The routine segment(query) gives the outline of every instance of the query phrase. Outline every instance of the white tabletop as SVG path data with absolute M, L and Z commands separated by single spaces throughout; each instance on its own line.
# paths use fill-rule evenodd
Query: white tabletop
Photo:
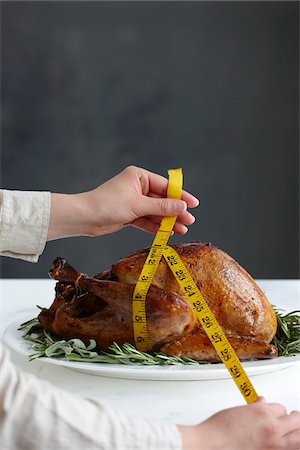
M 244 400 L 231 379 L 191 381 L 182 381 L 134 380 L 104 377 L 81 373 L 62 367 L 49 365 L 37 360 L 29 363 L 26 358 L 12 351 L 12 360 L 26 371 L 35 374 L 40 378 L 77 395 L 99 399 L 105 403 L 129 414 L 168 420 L 176 423 L 193 424 L 201 421 L 217 411 L 229 407 L 244 404 Z M 0 337 L 6 327 L 20 311 L 39 305 L 47 307 L 53 302 L 55 281 L 42 279 L 36 280 L 12 280 L 0 280 Z M 269 401 L 283 403 L 289 411 L 300 408 L 300 362 L 289 367 L 270 373 L 252 376 L 251 380 L 258 394 L 264 396 Z M 300 309 L 300 280 L 256 280 L 273 305 L 284 308 L 287 312 L 296 309 Z

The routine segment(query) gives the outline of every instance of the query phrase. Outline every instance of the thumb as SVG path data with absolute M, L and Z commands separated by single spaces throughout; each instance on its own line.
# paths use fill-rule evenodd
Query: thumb
M 168 216 L 177 216 L 183 212 L 187 209 L 187 205 L 185 201 L 174 199 L 163 198 L 159 198 L 145 197 L 142 207 L 143 209 L 143 215 Z

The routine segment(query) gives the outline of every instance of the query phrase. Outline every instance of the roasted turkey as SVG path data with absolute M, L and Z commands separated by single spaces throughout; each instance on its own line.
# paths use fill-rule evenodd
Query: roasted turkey
M 49 309 L 44 308 L 39 315 L 39 320 L 44 328 L 59 338 L 69 339 L 77 337 L 88 343 L 90 339 L 95 339 L 98 350 L 106 350 L 114 342 L 121 344 L 127 342 L 134 344 L 132 320 L 132 297 L 134 288 L 147 256 L 149 248 L 131 254 L 112 265 L 111 269 L 91 277 L 76 271 L 62 258 L 56 258 L 49 273 L 51 277 L 57 280 L 55 300 Z M 277 348 L 270 343 L 276 332 L 277 324 L 276 315 L 269 301 L 250 275 L 229 255 L 209 243 L 194 242 L 173 246 L 185 264 L 240 359 L 259 359 L 277 357 Z M 187 356 L 199 360 L 220 361 L 217 354 L 201 326 L 194 312 L 166 263 L 162 257 L 147 295 L 146 304 L 147 325 L 151 350 L 160 350 L 168 355 Z

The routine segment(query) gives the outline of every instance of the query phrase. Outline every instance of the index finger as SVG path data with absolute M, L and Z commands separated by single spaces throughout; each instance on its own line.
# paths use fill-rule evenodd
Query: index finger
M 160 175 L 147 171 L 147 173 L 149 181 L 149 190 L 153 193 L 162 197 L 167 197 L 168 180 L 164 177 Z M 181 200 L 185 201 L 186 202 L 188 207 L 193 208 L 198 206 L 199 204 L 199 200 L 194 196 L 188 192 L 184 190 L 182 190 Z

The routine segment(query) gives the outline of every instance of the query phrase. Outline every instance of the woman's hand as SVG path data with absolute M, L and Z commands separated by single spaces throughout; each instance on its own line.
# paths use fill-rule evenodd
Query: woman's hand
M 178 426 L 182 436 L 183 446 L 183 450 L 269 450 L 300 450 L 300 412 L 294 412 L 287 414 L 286 410 L 281 404 L 273 403 L 267 403 L 261 398 L 256 402 L 249 405 L 227 409 L 217 413 L 200 424 L 192 427 L 188 426 Z
M 187 211 L 187 207 L 196 207 L 199 203 L 198 199 L 183 190 L 181 200 L 167 199 L 167 193 L 168 179 L 138 167 L 130 166 L 113 178 L 91 191 L 74 195 L 52 194 L 51 212 L 48 236 L 48 240 L 56 239 L 69 236 L 97 236 L 117 231 L 126 226 L 131 225 L 149 232 L 154 233 L 158 230 L 162 216 L 177 216 L 177 220 L 172 231 L 184 235 L 188 230 L 186 226 L 192 224 L 195 219 L 193 215 Z

